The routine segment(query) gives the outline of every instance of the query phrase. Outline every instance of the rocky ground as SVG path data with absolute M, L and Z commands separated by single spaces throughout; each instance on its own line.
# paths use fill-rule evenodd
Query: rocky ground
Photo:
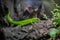
M 47 34 L 49 34 L 49 30 L 50 28 L 54 28 L 53 21 L 49 19 L 47 20 L 41 20 L 36 23 L 35 23 L 31 25 L 31 24 L 23 26 L 23 27 L 16 26 L 14 27 L 6 27 L 1 29 L 3 30 L 0 30 L 0 36 L 3 36 L 1 37 L 0 38 L 1 39 L 6 40 L 4 39 L 9 40 L 50 40 L 50 36 Z M 60 36 L 57 36 L 56 40 L 60 40 Z
M 41 21 L 40 21 L 31 25 L 27 25 L 21 28 L 19 26 L 15 27 L 4 28 L 4 33 L 6 37 L 7 40 L 49 40 L 50 36 L 47 34 L 49 33 L 49 29 L 54 27 L 52 23 L 52 20 L 43 20 Z

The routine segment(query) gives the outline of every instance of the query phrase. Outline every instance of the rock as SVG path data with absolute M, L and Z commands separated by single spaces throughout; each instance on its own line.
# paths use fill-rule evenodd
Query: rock
M 42 40 L 46 39 L 47 40 L 47 38 L 46 38 L 49 32 L 49 29 L 52 27 L 54 27 L 51 20 L 42 20 L 37 23 L 35 23 L 31 25 L 27 25 L 21 28 L 17 27 L 19 26 L 16 27 L 4 28 L 4 32 L 6 36 L 6 37 L 10 37 L 9 38 L 10 39 L 16 40 L 14 39 L 19 40 L 28 40 L 26 39 L 31 40 L 36 40 L 41 39 L 39 40 L 43 39 Z M 7 38 L 5 38 L 7 39 L 9 39 Z M 52 25 L 52 26 L 51 27 L 51 25 Z

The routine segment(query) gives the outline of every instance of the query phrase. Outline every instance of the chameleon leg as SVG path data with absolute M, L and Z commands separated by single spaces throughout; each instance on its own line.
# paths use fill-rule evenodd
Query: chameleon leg
M 33 24 L 32 20 L 31 23 L 32 24 Z
M 31 24 L 33 24 L 32 21 Z

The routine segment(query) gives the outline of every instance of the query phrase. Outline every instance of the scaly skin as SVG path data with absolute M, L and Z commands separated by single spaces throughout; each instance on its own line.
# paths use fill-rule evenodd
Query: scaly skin
M 10 11 L 7 16 L 7 19 L 9 23 L 16 25 L 23 26 L 28 24 L 31 23 L 31 24 L 38 21 L 40 19 L 38 18 L 33 18 L 20 21 L 16 21 L 12 20 L 10 16 Z

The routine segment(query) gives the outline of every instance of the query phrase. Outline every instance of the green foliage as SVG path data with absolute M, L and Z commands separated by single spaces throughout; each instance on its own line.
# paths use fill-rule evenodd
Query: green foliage
M 48 17 L 44 14 L 43 13 L 43 18 L 48 19 Z
M 54 7 L 53 11 L 51 11 L 51 12 L 53 16 L 52 20 L 53 19 L 54 20 L 54 24 L 57 26 L 58 25 L 60 25 L 60 5 L 59 7 L 56 3 L 55 9 Z
M 12 24 L 22 26 L 26 25 L 31 23 L 31 24 L 38 21 L 39 19 L 40 18 L 35 18 L 37 17 L 33 18 L 20 21 L 16 21 L 12 20 L 10 16 L 10 11 L 7 16 L 7 19 L 10 24 Z
M 60 4 L 60 0 L 54 0 L 56 4 L 57 3 L 59 6 Z
M 58 29 L 52 28 L 51 27 L 50 32 L 49 34 L 51 38 L 54 38 L 59 34 L 60 30 Z
M 56 28 L 52 28 L 51 27 L 50 32 L 49 34 L 51 38 L 54 38 L 58 35 L 60 35 L 60 29 Z
M 53 11 L 51 11 L 51 12 L 53 16 L 53 18 L 52 18 L 54 22 L 54 25 L 57 26 L 57 25 L 60 26 L 60 5 L 59 7 L 56 3 L 55 9 L 54 7 Z M 55 28 L 57 29 L 53 28 L 52 28 L 51 27 L 50 32 L 49 34 L 51 38 L 55 38 L 59 33 L 60 35 L 60 29 Z

